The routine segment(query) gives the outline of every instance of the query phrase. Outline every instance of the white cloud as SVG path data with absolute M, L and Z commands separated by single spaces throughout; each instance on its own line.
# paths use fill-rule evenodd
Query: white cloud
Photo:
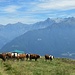
M 31 16 L 27 16 L 21 17 L 16 17 L 13 15 L 12 14 L 10 18 L 9 16 L 7 17 L 2 17 L 4 16 L 0 17 L 0 24 L 1 24 L 5 25 L 9 23 L 13 24 L 14 23 L 21 22 L 25 24 L 32 24 L 39 21 L 40 20 L 42 19 L 33 18 L 35 17 Z
M 26 0 L 18 0 L 15 4 L 13 1 L 15 0 L 0 0 L 0 4 L 1 2 L 5 2 L 6 5 L 2 6 L 0 6 L 0 10 L 1 8 L 0 13 L 0 19 L 1 17 L 0 22 L 0 23 L 4 24 L 2 23 L 6 24 L 10 22 L 11 23 L 21 22 L 26 23 L 35 23 L 36 22 L 47 18 L 50 17 L 52 18 L 53 16 L 53 18 L 58 17 L 59 17 L 74 16 L 75 14 L 73 10 L 71 13 L 68 13 L 68 11 L 63 11 L 66 10 L 75 9 L 75 0 L 38 0 L 30 1 L 26 2 Z M 1 18 L 2 15 L 3 18 Z
M 12 13 L 17 12 L 17 9 L 21 8 L 19 6 L 11 5 L 10 5 L 4 8 L 4 10 L 5 13 Z
M 40 0 L 33 2 L 29 2 L 27 7 L 29 7 L 29 10 L 28 8 L 26 12 L 25 10 L 25 14 L 27 11 L 27 13 L 32 14 L 45 13 L 43 14 L 47 13 L 51 13 L 52 15 L 51 11 L 55 10 L 60 11 L 68 10 L 73 9 L 75 9 L 75 0 Z M 23 6 L 26 5 L 23 1 L 22 7 Z
M 43 1 L 43 3 L 38 4 L 38 7 L 42 9 L 47 9 L 45 10 L 51 9 L 52 11 L 52 9 L 56 10 L 60 9 L 58 10 L 65 10 L 74 9 L 75 7 L 75 0 L 46 0 L 48 1 Z

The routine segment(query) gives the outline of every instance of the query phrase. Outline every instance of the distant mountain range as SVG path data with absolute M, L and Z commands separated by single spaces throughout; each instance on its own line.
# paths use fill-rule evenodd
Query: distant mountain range
M 4 26 L 5 25 L 0 25 L 0 48 L 4 46 L 4 45 L 12 40 L 17 37 L 27 32 L 27 31 L 40 29 L 44 28 L 56 22 L 48 18 L 47 20 L 38 22 L 37 23 L 28 25 L 29 24 L 24 24 L 20 22 L 13 24 L 8 24 Z
M 64 56 L 69 57 L 75 58 L 75 18 L 73 17 L 69 17 L 71 18 L 65 18 L 61 20 L 58 22 L 54 20 L 52 20 L 48 18 L 47 20 L 36 23 L 31 26 L 32 27 L 32 31 L 31 29 L 26 32 L 23 34 L 17 37 L 10 42 L 3 46 L 1 50 L 5 52 L 7 51 L 11 51 L 15 49 L 23 50 L 27 53 L 36 53 L 42 55 L 47 54 L 51 54 L 57 57 L 66 57 Z M 70 53 L 68 54 L 67 54 L 65 53 Z M 69 54 L 71 53 L 73 54 Z

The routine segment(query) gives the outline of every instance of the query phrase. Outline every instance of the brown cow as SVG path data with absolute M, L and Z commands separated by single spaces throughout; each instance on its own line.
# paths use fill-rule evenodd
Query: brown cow
M 7 54 L 6 52 L 6 56 L 7 60 L 11 59 L 16 58 L 17 54 L 15 56 L 15 53 L 8 52 Z
M 11 59 L 12 57 L 12 53 L 8 52 L 10 53 L 6 53 L 6 57 L 7 59 Z
M 45 56 L 45 60 L 51 60 L 55 57 L 54 56 L 46 54 Z
M 31 59 L 29 60 L 35 59 L 36 62 L 39 57 L 40 59 L 40 55 L 36 54 L 30 54 L 29 58 Z
M 6 61 L 6 54 L 5 53 L 1 53 L 0 56 L 0 58 L 4 61 Z
M 8 60 L 9 59 L 15 59 L 20 60 L 18 59 L 24 60 L 26 58 L 28 61 L 28 54 L 24 54 L 12 53 L 7 53 L 6 55 Z
M 6 57 L 8 60 L 11 59 L 17 59 L 18 53 L 14 53 L 8 52 L 7 54 L 6 52 Z
M 23 60 L 26 58 L 27 61 L 29 57 L 28 54 L 18 54 L 17 58 Z

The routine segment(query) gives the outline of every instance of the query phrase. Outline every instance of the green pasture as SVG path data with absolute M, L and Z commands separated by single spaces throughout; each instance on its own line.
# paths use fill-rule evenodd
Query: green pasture
M 54 58 L 51 62 L 50 60 L 46 61 L 45 60 L 43 57 L 41 58 L 36 61 L 32 60 L 33 61 L 27 60 L 29 61 L 24 60 L 24 61 L 19 60 L 21 61 L 14 60 L 16 61 L 12 60 L 8 60 L 4 62 L 1 60 L 0 61 L 0 75 L 75 75 L 75 60 L 64 58 Z

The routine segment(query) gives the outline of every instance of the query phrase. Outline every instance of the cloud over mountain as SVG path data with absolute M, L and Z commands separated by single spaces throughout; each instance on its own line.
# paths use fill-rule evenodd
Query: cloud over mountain
M 13 0 L 7 0 L 9 1 L 5 0 L 1 0 L 0 3 L 0 10 L 1 8 L 0 13 L 1 20 L 0 18 L 0 24 L 5 24 L 9 23 L 10 20 L 10 23 L 15 23 L 15 19 L 17 23 L 19 20 L 19 22 L 28 23 L 34 23 L 41 20 L 44 20 L 48 17 L 54 18 L 59 17 L 70 17 L 75 16 L 75 12 L 74 14 L 75 10 L 75 1 L 73 0 L 32 0 L 34 1 L 28 0 L 15 0 L 17 1 Z

